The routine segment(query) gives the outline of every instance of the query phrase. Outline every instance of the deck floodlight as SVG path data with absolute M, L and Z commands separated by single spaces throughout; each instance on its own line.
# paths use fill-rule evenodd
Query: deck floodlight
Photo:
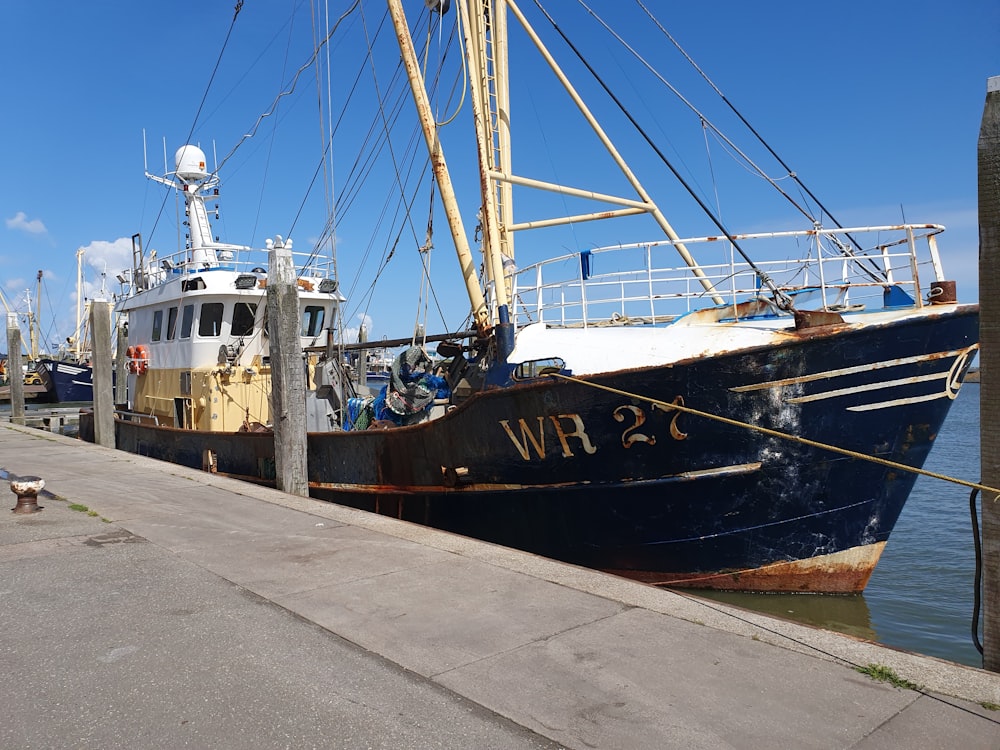
M 257 278 L 255 275 L 247 274 L 240 274 L 235 281 L 235 285 L 237 289 L 250 289 L 255 287 L 257 283 Z
M 337 291 L 338 287 L 338 282 L 333 279 L 323 279 L 319 282 L 318 291 L 322 293 L 332 293 Z

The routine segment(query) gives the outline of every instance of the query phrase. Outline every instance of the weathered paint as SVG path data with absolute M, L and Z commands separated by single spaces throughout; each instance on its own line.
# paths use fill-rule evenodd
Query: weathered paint
M 691 588 L 749 592 L 764 591 L 779 593 L 804 593 L 817 591 L 845 594 L 861 593 L 867 584 L 885 547 L 885 541 L 832 554 L 818 556 L 804 560 L 772 563 L 759 568 L 736 571 L 721 571 L 717 573 L 669 574 L 662 572 L 617 570 L 604 571 L 654 585 L 670 588 Z
M 317 497 L 583 565 L 637 577 L 659 572 L 658 580 L 727 588 L 842 592 L 862 589 L 916 478 L 910 473 L 670 409 L 653 409 L 643 401 L 570 382 L 540 378 L 513 386 L 482 390 L 436 420 L 390 429 L 309 434 L 310 492 Z M 951 404 L 944 383 L 961 383 L 976 336 L 977 315 L 969 308 L 950 317 L 884 329 L 862 329 L 746 351 L 591 377 L 594 382 L 670 403 L 680 397 L 689 408 L 920 467 Z M 273 478 L 273 438 L 265 433 L 209 433 L 125 423 L 116 425 L 120 448 L 199 468 L 210 449 L 219 473 L 267 480 Z M 896 404 L 873 412 L 854 409 L 873 400 L 872 384 L 889 383 Z M 837 392 L 814 401 L 809 394 Z

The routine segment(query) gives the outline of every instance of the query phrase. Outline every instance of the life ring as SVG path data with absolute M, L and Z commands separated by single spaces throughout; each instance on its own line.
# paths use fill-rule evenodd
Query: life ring
M 129 346 L 126 352 L 128 371 L 133 374 L 142 375 L 147 371 L 149 357 L 147 348 L 141 344 L 137 346 Z

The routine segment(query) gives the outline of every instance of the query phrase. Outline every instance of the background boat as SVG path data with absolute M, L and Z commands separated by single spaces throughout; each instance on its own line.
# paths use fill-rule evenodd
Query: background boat
M 38 360 L 38 374 L 45 388 L 49 401 L 54 403 L 89 402 L 93 401 L 93 373 L 90 363 L 74 360 L 62 360 L 43 357 Z
M 76 328 L 56 354 L 39 357 L 37 364 L 38 373 L 47 390 L 49 401 L 55 403 L 89 402 L 93 401 L 93 375 L 89 348 L 89 303 L 84 300 L 85 289 L 84 278 L 84 249 L 77 250 L 76 291 Z M 106 292 L 102 291 L 102 296 L 106 296 Z

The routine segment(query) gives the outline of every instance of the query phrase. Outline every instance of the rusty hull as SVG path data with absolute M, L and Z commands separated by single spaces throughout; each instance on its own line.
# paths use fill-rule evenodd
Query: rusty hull
M 809 593 L 818 591 L 834 594 L 857 594 L 863 592 L 885 547 L 884 541 L 832 554 L 801 560 L 771 564 L 757 569 L 736 571 L 725 571 L 713 574 L 670 574 L 643 571 L 609 570 L 605 572 L 665 588 L 689 588 L 728 591 L 787 593 Z

